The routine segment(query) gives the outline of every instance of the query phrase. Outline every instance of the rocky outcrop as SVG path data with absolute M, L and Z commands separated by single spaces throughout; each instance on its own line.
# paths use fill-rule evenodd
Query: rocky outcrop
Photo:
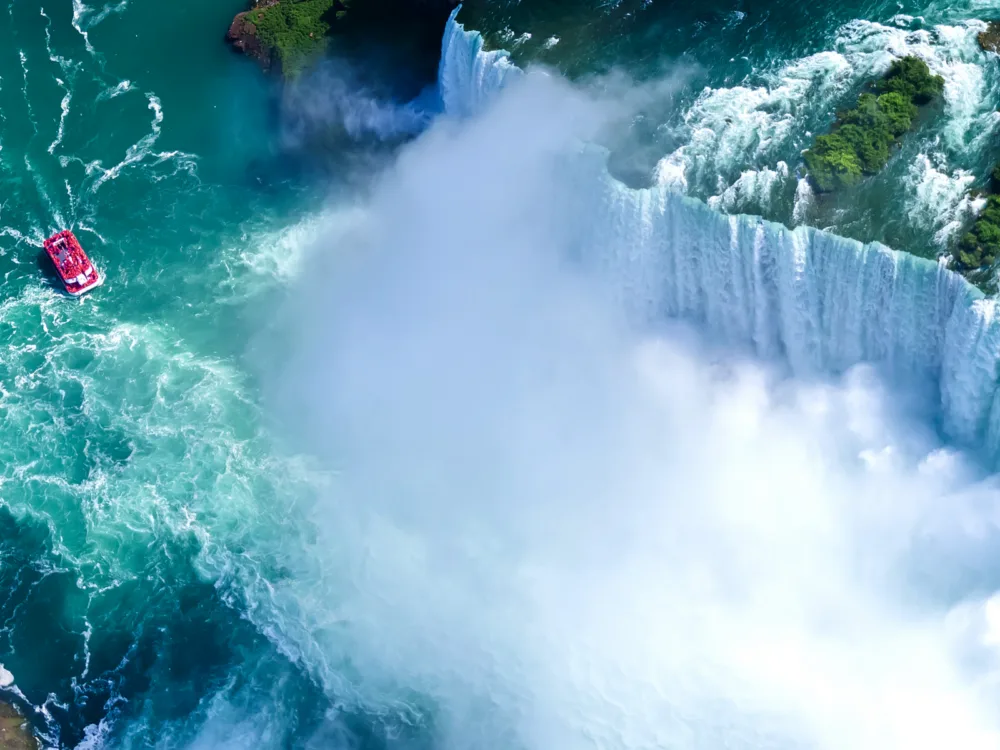
M 983 50 L 989 52 L 1000 53 L 1000 21 L 990 21 L 986 30 L 978 34 L 977 38 L 980 45 Z
M 277 0 L 264 0 L 256 3 L 247 11 L 240 13 L 235 17 L 227 33 L 226 38 L 233 48 L 258 61 L 265 70 L 270 70 L 273 64 L 272 50 L 266 47 L 258 38 L 257 29 L 250 19 L 251 11 L 264 7 L 276 4 Z
M 0 702 L 0 750 L 38 750 L 39 744 L 32 734 L 27 720 L 18 712 L 16 708 L 6 703 Z

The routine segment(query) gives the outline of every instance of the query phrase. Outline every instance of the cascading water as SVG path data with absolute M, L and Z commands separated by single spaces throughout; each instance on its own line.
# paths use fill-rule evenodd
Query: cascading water
M 751 216 L 723 216 L 700 202 L 659 187 L 634 191 L 611 178 L 604 165 L 606 153 L 588 145 L 567 168 L 567 190 L 560 200 L 572 202 L 581 255 L 620 279 L 625 303 L 648 321 L 662 315 L 692 319 L 733 341 L 751 344 L 762 357 L 785 357 L 796 373 L 841 371 L 859 362 L 879 362 L 898 377 L 931 381 L 938 390 L 944 430 L 949 437 L 981 450 L 993 464 L 1000 456 L 1000 329 L 995 302 L 937 263 L 874 243 L 866 244 L 807 227 L 792 229 Z M 439 78 L 445 112 L 464 118 L 482 111 L 497 92 L 523 74 L 501 51 L 484 52 L 481 34 L 463 29 L 454 11 L 449 21 L 443 44 Z M 628 248 L 628 252 L 609 256 L 608 248 Z
M 317 536 L 273 598 L 256 597 L 252 615 L 333 698 L 357 707 L 405 747 L 482 748 L 819 750 L 996 746 L 995 659 L 981 607 L 997 586 L 990 479 L 911 412 L 901 378 L 940 384 L 954 311 L 968 308 L 964 283 L 933 264 L 804 229 L 793 232 L 746 217 L 728 217 L 662 189 L 631 191 L 607 177 L 602 150 L 586 146 L 621 109 L 551 76 L 492 70 L 452 24 L 446 44 L 441 88 L 447 107 L 466 85 L 512 78 L 483 117 L 444 118 L 402 153 L 367 205 L 348 259 L 318 252 L 310 277 L 297 280 L 268 387 L 273 411 L 298 443 L 338 473 L 311 510 Z M 787 358 L 802 379 L 743 355 L 751 346 L 766 357 Z M 691 318 L 716 331 L 710 340 L 665 318 Z M 973 665 L 955 664 L 955 645 L 984 653 Z M 492 96 L 487 82 L 480 103 L 459 102 L 463 115 L 475 114 Z M 899 377 L 886 380 L 859 360 L 877 360 Z M 943 627 L 967 611 L 968 627 Z
M 229 54 L 217 37 L 243 4 L 186 3 L 169 17 L 149 3 L 9 3 L 0 30 L 0 178 L 11 188 L 2 209 L 0 509 L 0 697 L 22 708 L 51 747 L 574 749 L 783 750 L 996 749 L 998 716 L 996 480 L 899 405 L 903 379 L 930 386 L 947 433 L 997 453 L 995 306 L 938 265 L 806 228 L 794 231 L 747 216 L 725 216 L 666 189 L 630 190 L 608 176 L 605 154 L 571 120 L 594 103 L 552 75 L 543 86 L 451 19 L 444 39 L 439 92 L 451 119 L 412 105 L 392 109 L 347 86 L 331 108 L 343 129 L 377 141 L 430 126 L 358 195 L 330 209 L 330 186 L 293 177 L 266 122 L 268 86 L 253 63 Z M 39 240 L 65 220 L 79 230 L 110 283 L 77 305 L 46 289 L 33 262 Z M 795 177 L 775 161 L 738 165 L 746 122 L 720 139 L 731 157 L 718 192 L 690 189 L 733 211 L 768 202 Z M 832 93 L 846 85 L 836 58 L 784 47 L 773 55 L 793 94 L 828 63 Z M 744 79 L 718 75 L 701 101 L 705 124 L 723 123 Z M 947 165 L 932 158 L 919 173 L 927 205 L 957 200 Z M 660 164 L 663 179 L 680 187 L 699 155 L 690 150 Z M 897 51 L 898 33 L 882 25 L 867 36 L 873 72 L 886 34 Z M 665 318 L 688 318 L 712 329 L 725 350 Z M 802 181 L 795 201 L 805 224 L 819 201 Z M 580 48 L 578 34 L 536 36 L 553 50 Z M 765 97 L 775 126 L 809 129 Z M 172 24 L 190 39 L 190 53 L 177 57 L 175 34 L 145 35 Z M 838 2 L 837 28 L 855 11 Z M 751 347 L 775 367 L 740 355 Z

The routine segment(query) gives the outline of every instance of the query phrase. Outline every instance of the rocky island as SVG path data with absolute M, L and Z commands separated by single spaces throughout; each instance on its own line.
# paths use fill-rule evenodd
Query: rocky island
M 369 27 L 376 25 L 406 29 L 415 39 L 426 37 L 438 45 L 448 15 L 459 0 L 407 0 L 394 2 L 388 0 L 266 0 L 255 0 L 251 7 L 235 17 L 227 33 L 227 39 L 234 48 L 257 60 L 265 70 L 277 71 L 287 80 L 294 79 L 322 55 L 334 33 L 347 31 L 352 27 Z
M 324 50 L 333 19 L 346 11 L 340 3 L 333 0 L 258 0 L 251 9 L 237 15 L 230 27 L 227 37 L 234 47 L 259 61 L 266 70 L 277 69 L 286 77 L 294 77 L 313 59 Z
M 986 30 L 981 32 L 977 35 L 977 40 L 980 46 L 984 51 L 996 53 L 1000 53 L 1000 21 L 994 20 L 988 21 L 988 26 Z
M 824 192 L 857 184 L 863 177 L 876 174 L 889 160 L 893 148 L 914 123 L 919 107 L 926 106 L 942 95 L 945 79 L 932 74 L 924 60 L 909 55 L 895 61 L 886 75 L 869 86 L 873 90 L 860 94 L 856 107 L 839 113 L 831 134 L 818 136 L 812 148 L 805 152 L 804 157 L 811 179 L 818 190 Z

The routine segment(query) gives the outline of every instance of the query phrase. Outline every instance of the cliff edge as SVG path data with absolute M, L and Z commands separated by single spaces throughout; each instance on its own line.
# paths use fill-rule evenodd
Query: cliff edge
M 413 34 L 425 34 L 429 29 L 438 34 L 437 43 L 451 10 L 457 5 L 458 0 L 255 0 L 250 9 L 237 15 L 228 29 L 227 40 L 235 49 L 258 61 L 265 70 L 279 72 L 287 80 L 294 79 L 325 53 L 330 37 L 337 33 L 347 33 L 352 24 L 370 28 L 379 25 L 409 28 Z
M 250 9 L 236 16 L 226 36 L 235 48 L 257 60 L 267 70 L 277 69 L 285 78 L 294 78 L 324 51 L 331 24 L 341 14 L 347 13 L 345 7 L 337 0 L 257 0 Z

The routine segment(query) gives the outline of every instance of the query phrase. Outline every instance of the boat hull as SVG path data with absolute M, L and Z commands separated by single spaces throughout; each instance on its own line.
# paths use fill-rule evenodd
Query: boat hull
M 89 284 L 81 287 L 75 290 L 71 290 L 64 285 L 64 291 L 69 295 L 73 297 L 79 297 L 83 295 L 104 283 L 104 280 L 102 276 L 98 276 L 96 280 Z
M 103 277 L 93 264 L 72 232 L 65 230 L 52 236 L 44 242 L 44 247 L 67 294 L 74 297 L 80 297 L 103 283 Z

